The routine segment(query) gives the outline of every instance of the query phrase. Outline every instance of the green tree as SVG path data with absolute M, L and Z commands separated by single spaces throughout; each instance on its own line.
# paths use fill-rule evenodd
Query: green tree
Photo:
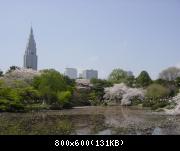
M 171 81 L 175 80 L 176 78 L 180 76 L 180 69 L 176 67 L 170 67 L 164 70 L 159 74 L 159 78 L 164 80 Z
M 71 96 L 72 96 L 70 91 L 60 91 L 62 92 L 57 92 L 58 103 L 63 107 L 67 104 L 68 104 L 71 98 Z
M 136 79 L 136 85 L 139 87 L 145 87 L 151 84 L 152 82 L 152 81 L 147 71 L 142 71 L 138 77 Z
M 92 78 L 90 81 L 91 84 L 93 84 L 93 86 L 97 86 L 105 88 L 105 87 L 109 87 L 113 85 L 111 82 L 103 79 L 100 79 Z
M 124 82 L 127 86 L 132 87 L 134 87 L 135 81 L 135 80 L 134 76 L 128 76 Z
M 109 81 L 113 83 L 118 83 L 125 82 L 125 80 L 126 80 L 128 76 L 127 72 L 121 69 L 114 69 L 110 74 L 108 78 Z
M 0 111 L 9 111 L 13 112 L 20 111 L 24 110 L 24 105 L 23 105 L 21 97 L 16 89 L 12 89 L 7 87 L 2 87 L 4 88 L 0 88 Z
M 179 83 L 180 81 L 178 80 L 180 80 L 179 76 L 178 79 L 177 77 L 175 81 L 170 81 L 162 79 L 158 79 L 154 81 L 154 83 L 159 84 L 169 89 L 169 93 L 171 93 L 169 95 L 173 97 L 173 96 L 177 95 L 177 94 L 179 90 L 179 85 L 180 87 Z
M 32 87 L 28 86 L 30 87 L 27 87 L 22 89 L 18 89 L 19 93 L 19 94 L 21 97 L 24 103 L 27 104 L 38 103 L 42 102 L 42 98 L 41 97 L 40 92 Z
M 112 84 L 110 81 L 99 79 L 91 79 L 91 84 L 93 84 L 92 89 L 92 91 L 90 95 L 90 99 L 95 100 L 101 101 L 103 98 L 104 93 L 104 89 L 105 87 L 109 87 L 113 85 Z
M 42 74 L 41 75 L 34 78 L 33 80 L 33 84 L 34 88 L 38 89 L 46 103 L 51 104 L 52 104 L 58 101 L 57 92 L 65 91 L 69 88 L 66 80 L 62 74 L 61 75 L 58 71 L 51 69 L 49 70 L 44 70 Z
M 3 75 L 3 71 L 1 69 L 0 71 L 0 77 L 4 76 Z
M 180 88 L 180 77 L 177 77 L 175 81 L 176 86 L 179 88 Z

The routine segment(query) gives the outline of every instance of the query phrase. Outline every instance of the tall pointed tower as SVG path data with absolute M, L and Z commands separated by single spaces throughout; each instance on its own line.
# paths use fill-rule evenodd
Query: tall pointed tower
M 30 68 L 34 70 L 37 70 L 37 62 L 36 47 L 36 43 L 34 39 L 33 31 L 32 26 L 30 32 L 30 33 L 28 41 L 25 52 L 24 59 L 24 68 Z

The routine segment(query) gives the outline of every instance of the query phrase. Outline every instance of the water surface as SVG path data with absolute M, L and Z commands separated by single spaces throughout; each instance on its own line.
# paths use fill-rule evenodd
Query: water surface
M 151 110 L 135 108 L 135 107 L 108 106 L 106 107 L 96 106 L 89 106 L 85 107 L 77 107 L 72 109 L 68 109 L 57 111 L 45 111 L 26 113 L 0 113 L 0 134 L 16 134 L 20 135 L 27 134 L 36 134 L 34 135 L 43 134 L 59 135 L 63 134 L 82 135 L 88 134 L 107 135 L 119 134 L 118 135 L 124 134 L 127 135 L 161 135 L 180 134 L 180 116 L 170 116 L 162 112 L 152 112 Z

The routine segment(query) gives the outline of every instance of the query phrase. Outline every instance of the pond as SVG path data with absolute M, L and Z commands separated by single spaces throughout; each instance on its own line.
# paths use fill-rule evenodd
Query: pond
M 180 134 L 180 116 L 173 116 L 167 115 L 162 112 L 154 112 L 150 110 L 146 109 L 141 109 L 133 107 L 109 106 L 104 107 L 102 106 L 87 106 L 83 107 L 77 107 L 72 109 L 68 109 L 57 111 L 43 111 L 27 113 L 0 113 L 0 135 L 12 135 L 10 134 L 18 135 L 55 135 L 61 135 L 65 134 L 74 135 L 83 135 L 87 134 L 104 135 L 115 135 L 113 134 L 122 135 L 169 135 Z

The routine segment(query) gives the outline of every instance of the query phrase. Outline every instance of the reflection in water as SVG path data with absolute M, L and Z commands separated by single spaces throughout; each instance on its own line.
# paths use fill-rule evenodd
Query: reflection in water
M 105 130 L 98 132 L 98 135 L 111 135 L 112 133 L 113 132 L 109 129 L 105 129 Z
M 114 134 L 137 135 L 143 135 L 141 134 L 150 135 L 159 135 L 176 134 L 180 134 L 180 118 L 177 116 L 168 116 L 162 113 L 152 112 L 149 110 L 138 109 L 131 107 L 111 106 L 105 107 L 98 106 L 96 107 L 91 106 L 89 107 L 84 107 L 65 110 L 57 111 L 51 111 L 28 113 L 0 113 L 0 134 L 50 134 L 54 135 L 59 134 L 72 134 L 83 135 L 87 134 L 108 135 Z
M 158 127 L 154 129 L 152 133 L 152 135 L 163 135 L 162 129 Z

